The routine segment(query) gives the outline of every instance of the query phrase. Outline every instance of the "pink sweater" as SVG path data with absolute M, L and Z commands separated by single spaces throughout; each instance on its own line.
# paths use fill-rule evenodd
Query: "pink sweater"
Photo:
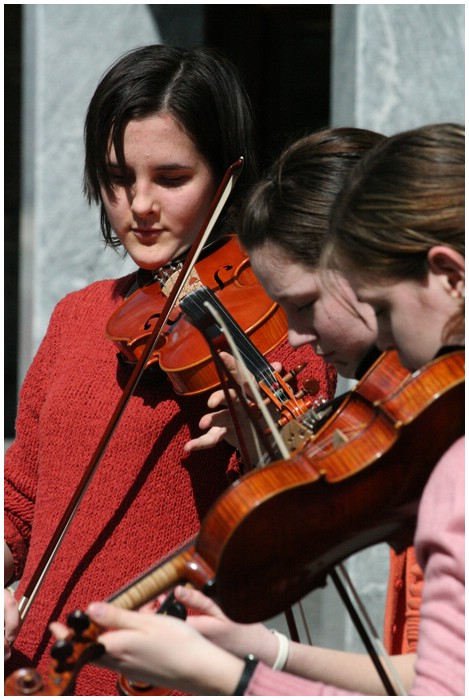
M 15 668 L 27 666 L 38 668 L 43 677 L 49 664 L 51 639 L 47 623 L 63 619 L 76 608 L 83 608 L 92 600 L 105 599 L 198 533 L 203 515 L 228 484 L 227 471 L 235 478 L 238 464 L 232 449 L 225 442 L 211 450 L 185 454 L 182 447 L 191 438 L 201 434 L 197 422 L 206 411 L 207 394 L 191 397 L 177 396 L 164 374 L 160 377 L 145 375 L 131 400 L 86 493 L 14 645 L 13 655 L 5 670 L 7 676 Z M 5 457 L 5 536 L 15 558 L 16 576 L 21 578 L 18 600 L 34 571 L 102 435 L 132 371 L 116 362 L 116 347 L 104 335 L 106 322 L 132 283 L 134 275 L 118 280 L 100 281 L 69 295 L 56 306 L 47 332 L 22 387 L 17 422 L 17 438 Z M 269 360 L 280 360 L 288 370 L 305 361 L 310 364 L 300 377 L 316 377 L 326 398 L 334 395 L 336 373 L 308 348 L 295 352 L 286 342 L 269 355 Z M 116 695 L 116 675 L 89 665 L 79 673 L 76 695 Z
M 420 631 L 417 654 L 416 675 L 411 695 L 419 696 L 448 695 L 457 696 L 465 694 L 465 621 L 464 613 L 465 595 L 465 545 L 464 541 L 465 515 L 464 465 L 465 461 L 464 438 L 460 438 L 446 453 L 435 468 L 426 486 L 420 505 L 415 541 L 417 557 L 424 574 L 424 584 Z M 257 667 L 245 694 L 253 696 L 265 696 L 354 695 L 349 691 L 302 679 L 289 674 L 275 671 L 260 663 Z

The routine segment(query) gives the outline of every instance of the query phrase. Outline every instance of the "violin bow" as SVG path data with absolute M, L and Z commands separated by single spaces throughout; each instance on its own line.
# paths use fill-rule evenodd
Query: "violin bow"
M 345 566 L 341 563 L 334 567 L 330 573 L 331 578 L 345 606 L 380 677 L 387 694 L 392 696 L 408 694 L 367 613 L 365 607 L 353 585 Z M 242 357 L 224 321 L 218 311 L 207 301 L 203 303 L 215 319 L 222 330 L 233 355 L 242 368 L 245 374 L 245 380 L 248 384 L 260 410 L 275 439 L 278 449 L 283 459 L 287 460 L 291 458 L 290 452 L 283 440 L 277 427 L 263 401 L 256 383 L 246 368 Z M 308 631 L 303 614 L 306 631 Z
M 244 165 L 244 159 L 241 157 L 228 168 L 219 186 L 197 236 L 191 247 L 181 270 L 172 290 L 138 361 L 92 457 L 49 543 L 27 586 L 18 606 L 22 625 L 35 597 L 82 500 L 103 457 L 112 436 L 143 374 L 146 364 L 152 353 L 181 291 L 186 283 L 191 271 L 211 233 L 216 222 L 231 193 Z

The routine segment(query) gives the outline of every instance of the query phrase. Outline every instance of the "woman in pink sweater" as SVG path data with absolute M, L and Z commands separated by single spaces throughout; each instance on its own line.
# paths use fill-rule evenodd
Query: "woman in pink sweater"
M 464 129 L 455 125 L 432 125 L 394 136 L 371 151 L 353 173 L 339 200 L 332 224 L 334 228 L 326 264 L 339 265 L 360 299 L 374 308 L 378 325 L 378 344 L 381 349 L 396 347 L 405 366 L 415 371 L 447 347 L 464 345 L 464 301 L 465 279 L 464 237 Z M 108 651 L 101 663 L 147 682 L 172 687 L 197 694 L 232 695 L 351 695 L 349 690 L 288 674 L 289 666 L 297 666 L 301 647 L 290 644 L 284 672 L 277 671 L 252 656 L 244 661 L 200 636 L 191 626 L 171 618 L 124 611 L 100 602 L 89 606 L 89 615 L 103 627 L 117 628 L 99 636 Z M 415 541 L 417 557 L 425 576 L 419 640 L 412 695 L 464 695 L 464 512 L 464 438 L 460 438 L 447 450 L 433 470 L 420 501 Z M 308 678 L 314 677 L 314 669 L 308 669 Z
M 122 279 L 100 281 L 67 296 L 56 306 L 44 339 L 21 389 L 15 442 L 5 456 L 5 583 L 21 579 L 15 598 L 5 591 L 5 624 L 6 656 L 14 639 L 13 652 L 5 670 L 7 675 L 16 667 L 33 666 L 45 675 L 50 656 L 49 623 L 97 598 L 107 598 L 142 571 L 194 538 L 210 505 L 239 472 L 240 464 L 233 448 L 221 441 L 206 453 L 186 450 L 186 445 L 200 434 L 198 423 L 206 408 L 207 395 L 179 396 L 160 370 L 147 370 L 130 401 L 18 634 L 17 600 L 21 598 L 103 434 L 133 369 L 118 359 L 116 346 L 104 335 L 108 319 L 130 293 L 152 279 L 164 281 L 166 274 L 181 267 L 181 260 L 195 238 L 226 169 L 243 154 L 246 163 L 230 204 L 220 218 L 213 236 L 231 232 L 236 204 L 255 172 L 250 105 L 232 64 L 206 48 L 189 50 L 159 45 L 140 48 L 121 58 L 101 80 L 90 103 L 86 121 L 85 192 L 101 209 L 101 227 L 106 243 L 129 254 L 139 269 Z M 295 353 L 286 341 L 267 357 L 288 369 L 307 364 L 299 379 L 315 377 L 324 396 L 334 396 L 336 372 L 308 348 Z M 88 666 L 78 680 L 77 695 L 116 695 L 116 675 Z

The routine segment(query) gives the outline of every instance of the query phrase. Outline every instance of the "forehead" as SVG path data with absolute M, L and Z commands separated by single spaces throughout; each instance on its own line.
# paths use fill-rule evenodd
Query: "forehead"
M 163 112 L 137 119 L 130 120 L 125 126 L 122 133 L 122 145 L 125 151 L 135 151 L 148 157 L 155 152 L 155 147 L 158 153 L 163 152 L 168 155 L 182 150 L 193 155 L 198 152 L 193 140 L 171 115 Z M 111 157 L 115 155 L 114 145 L 111 132 L 108 142 L 108 153 Z
M 286 299 L 297 296 L 302 293 L 317 289 L 320 283 L 320 273 L 313 268 L 305 266 L 289 257 L 283 248 L 269 243 L 251 252 L 250 257 L 252 265 L 257 276 L 261 282 L 268 290 L 270 295 L 280 299 Z

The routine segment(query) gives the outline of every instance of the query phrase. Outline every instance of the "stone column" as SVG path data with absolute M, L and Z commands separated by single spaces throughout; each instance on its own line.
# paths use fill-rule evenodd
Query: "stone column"
M 428 123 L 451 121 L 464 122 L 464 74 L 464 5 L 435 5 L 429 4 L 407 5 L 370 5 L 334 5 L 333 12 L 332 102 L 332 126 L 355 126 L 375 130 L 388 135 Z
M 89 207 L 82 194 L 83 146 L 83 124 L 88 103 L 101 75 L 121 54 L 137 46 L 161 41 L 158 29 L 148 5 L 40 5 L 24 5 L 24 24 L 23 73 L 24 79 L 22 136 L 23 140 L 20 275 L 20 383 L 43 336 L 53 307 L 67 292 L 78 289 L 97 279 L 118 276 L 125 273 L 126 267 L 115 252 L 105 249 L 99 230 L 99 213 L 97 207 Z

